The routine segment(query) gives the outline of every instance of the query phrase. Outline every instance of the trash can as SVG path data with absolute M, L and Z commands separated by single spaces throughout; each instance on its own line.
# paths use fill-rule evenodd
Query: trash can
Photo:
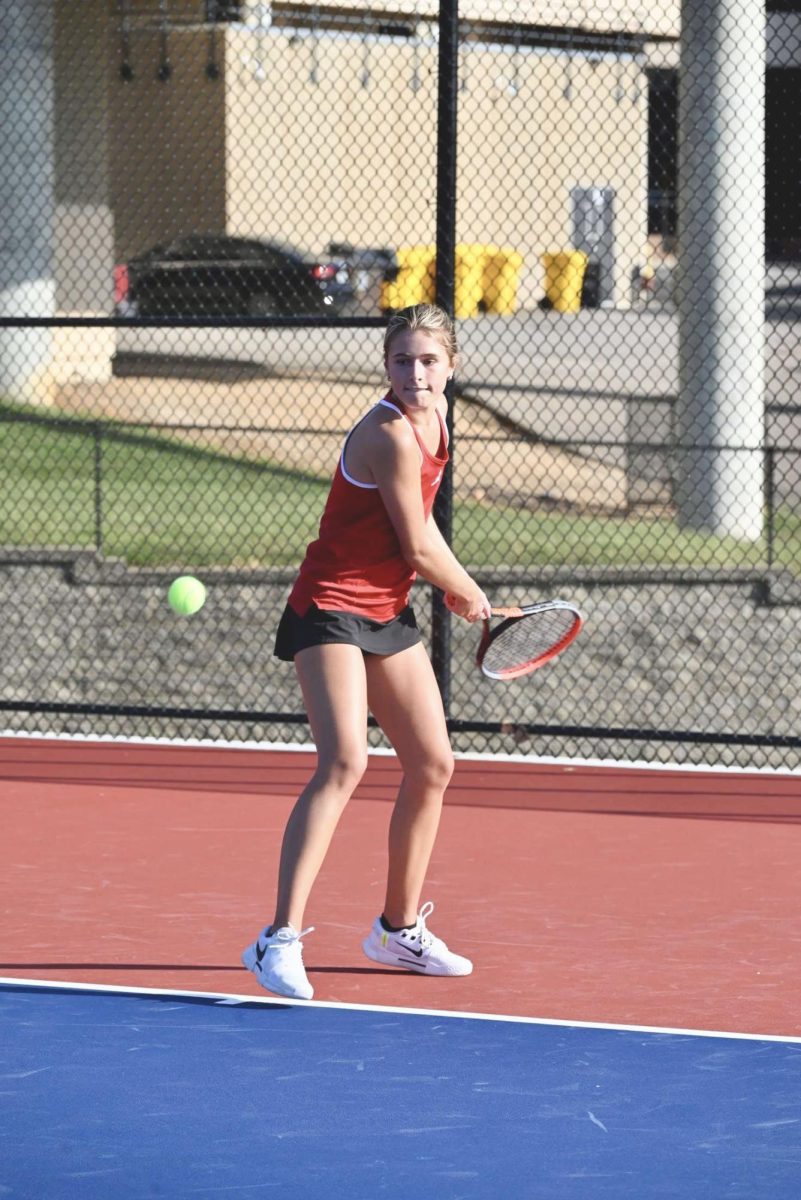
M 599 260 L 590 257 L 586 266 L 583 278 L 581 298 L 581 308 L 600 308 L 601 276 L 601 264 Z
M 585 252 L 573 250 L 541 255 L 545 270 L 545 295 L 550 307 L 559 312 L 571 313 L 580 311 L 584 275 L 589 257 Z
M 483 277 L 488 247 L 482 244 L 457 243 L 455 250 L 454 312 L 455 318 L 468 318 L 478 316 L 483 296 Z
M 399 248 L 397 252 L 398 271 L 394 281 L 387 280 L 382 283 L 380 294 L 380 306 L 383 311 L 401 309 L 418 303 L 433 303 L 435 295 L 435 247 L 431 245 L 413 245 Z
M 507 315 L 513 314 L 517 307 L 517 295 L 520 275 L 524 260 L 522 255 L 510 247 L 487 246 L 482 281 L 483 305 L 486 312 Z
M 350 270 L 352 284 L 354 293 L 353 308 L 356 312 L 368 315 L 378 314 L 381 307 L 381 288 L 384 283 L 392 282 L 397 278 L 399 266 L 396 252 L 388 247 L 373 248 L 354 247 L 350 244 L 331 242 L 328 249 L 330 255 L 347 263 Z

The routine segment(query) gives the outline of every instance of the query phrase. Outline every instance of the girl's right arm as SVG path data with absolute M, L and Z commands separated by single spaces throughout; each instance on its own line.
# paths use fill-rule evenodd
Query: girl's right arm
M 426 524 L 428 534 L 433 543 L 439 547 L 443 555 L 449 558 L 462 575 L 467 586 L 467 590 L 445 589 L 445 602 L 448 608 L 457 615 L 469 621 L 473 621 L 491 616 L 491 607 L 483 591 L 461 566 L 446 541 L 432 513 Z M 478 600 L 479 609 L 477 617 L 474 601 Z M 419 573 L 427 578 L 423 571 Z

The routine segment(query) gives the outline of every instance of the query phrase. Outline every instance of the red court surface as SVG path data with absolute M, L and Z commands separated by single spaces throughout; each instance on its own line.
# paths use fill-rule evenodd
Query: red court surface
M 790 1036 L 801 1034 L 801 935 L 797 904 L 801 888 L 801 776 L 788 774 L 599 766 L 533 760 L 460 759 L 449 795 L 425 894 L 437 904 L 431 928 L 476 963 L 468 979 L 427 979 L 375 965 L 361 955 L 360 941 L 382 906 L 387 826 L 399 772 L 394 757 L 377 754 L 342 820 L 309 906 L 304 958 L 317 1000 L 621 1024 Z M 290 805 L 312 768 L 313 755 L 301 750 L 0 737 L 0 822 L 3 830 L 1 976 L 266 996 L 239 963 L 240 950 L 270 918 L 280 838 Z

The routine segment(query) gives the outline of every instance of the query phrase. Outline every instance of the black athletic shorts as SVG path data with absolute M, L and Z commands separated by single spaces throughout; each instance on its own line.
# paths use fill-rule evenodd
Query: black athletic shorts
M 408 604 L 398 616 L 387 622 L 379 622 L 363 616 L 343 611 L 321 610 L 313 603 L 305 615 L 299 616 L 288 604 L 284 610 L 277 631 L 274 650 L 275 656 L 284 661 L 292 661 L 299 651 L 317 645 L 338 643 L 358 646 L 365 654 L 393 655 L 419 643 L 421 638 L 412 607 Z

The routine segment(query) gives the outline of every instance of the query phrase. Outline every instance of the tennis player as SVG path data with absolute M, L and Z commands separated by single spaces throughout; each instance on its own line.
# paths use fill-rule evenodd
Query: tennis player
M 362 945 L 371 960 L 429 975 L 468 975 L 473 963 L 452 951 L 426 927 L 434 904 L 419 904 L 453 761 L 439 689 L 408 598 L 417 574 L 448 594 L 450 610 L 471 623 L 490 615 L 490 604 L 479 586 L 458 563 L 432 517 L 434 500 L 448 459 L 445 388 L 456 367 L 456 337 L 449 316 L 434 305 L 415 305 L 391 315 L 384 339 L 384 363 L 391 389 L 347 434 L 315 542 L 310 543 L 277 631 L 275 655 L 294 662 L 317 751 L 317 768 L 290 814 L 282 842 L 274 920 L 243 953 L 242 960 L 264 988 L 282 995 L 309 1000 L 314 995 L 301 958 L 306 904 L 339 819 L 367 765 L 367 716 L 370 709 L 396 752 L 404 774 L 389 826 L 388 873 L 384 907 Z

